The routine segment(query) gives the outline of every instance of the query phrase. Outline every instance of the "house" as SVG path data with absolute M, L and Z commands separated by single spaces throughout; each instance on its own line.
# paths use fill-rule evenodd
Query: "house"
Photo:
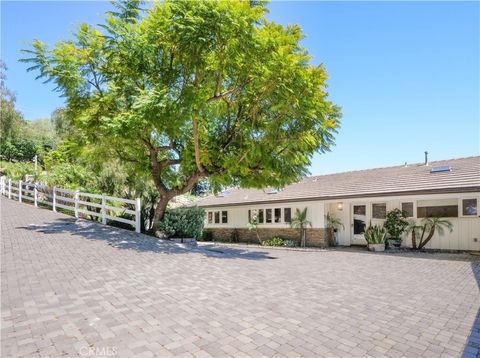
M 363 170 L 309 177 L 280 189 L 230 189 L 218 194 L 207 197 L 197 202 L 198 206 L 203 207 L 206 211 L 205 230 L 211 232 L 214 239 L 229 239 L 234 233 L 244 240 L 256 242 L 256 234 L 248 229 L 249 217 L 256 213 L 259 219 L 258 232 L 262 240 L 277 236 L 299 240 L 299 231 L 290 228 L 290 222 L 297 209 L 308 208 L 308 218 L 312 225 L 307 231 L 307 245 L 316 246 L 326 246 L 325 230 L 326 224 L 325 216 L 328 212 L 341 219 L 344 227 L 335 234 L 338 245 L 366 245 L 364 230 L 366 225 L 383 223 L 387 211 L 398 208 L 404 211 L 410 219 L 420 222 L 423 217 L 440 216 L 448 219 L 453 225 L 453 232 L 446 231 L 443 236 L 436 233 L 426 248 L 453 250 L 480 250 L 480 156 L 475 156 L 427 163 L 414 164 Z M 403 238 L 403 245 L 410 246 L 410 238 Z

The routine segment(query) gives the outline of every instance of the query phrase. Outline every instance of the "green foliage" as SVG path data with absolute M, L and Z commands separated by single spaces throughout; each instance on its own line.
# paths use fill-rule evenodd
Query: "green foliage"
M 234 228 L 230 237 L 230 240 L 228 240 L 232 243 L 238 243 L 240 241 L 240 237 L 237 229 L 235 227 L 235 230 Z
M 70 163 L 62 163 L 51 168 L 46 177 L 46 181 L 49 186 L 55 186 L 68 189 L 77 189 L 89 192 L 97 192 L 94 180 L 90 173 L 84 166 Z
M 213 233 L 211 231 L 205 230 L 204 232 L 203 230 L 202 239 L 204 241 L 213 241 Z
M 52 126 L 49 120 L 43 119 L 32 121 L 25 121 L 21 113 L 15 109 L 15 95 L 7 88 L 5 83 L 6 77 L 6 66 L 0 59 L 0 158 L 9 161 L 31 161 L 37 155 L 42 159 L 44 152 L 55 145 L 56 137 Z
M 284 246 L 289 247 L 295 247 L 297 246 L 297 242 L 293 240 L 284 240 Z
M 341 228 L 345 228 L 340 218 L 336 217 L 334 214 L 328 213 L 327 212 L 326 218 L 327 228 L 334 230 L 337 230 Z
M 205 213 L 204 209 L 196 207 L 190 208 L 179 208 L 167 210 L 162 220 L 158 224 L 158 228 L 163 232 L 170 237 L 187 238 L 198 238 L 202 237 Z
M 381 244 L 385 243 L 387 235 L 387 230 L 383 227 L 379 225 L 369 225 L 365 231 L 364 236 L 368 244 Z
M 327 99 L 326 84 L 327 75 L 324 67 L 311 65 L 309 52 L 299 45 L 304 36 L 298 25 L 283 26 L 267 20 L 265 2 L 231 1 L 156 1 L 146 10 L 140 9 L 140 1 L 116 1 L 117 11 L 108 13 L 104 23 L 98 27 L 82 24 L 74 34 L 74 39 L 61 41 L 51 49 L 37 39 L 25 53 L 30 57 L 22 60 L 33 65 L 28 69 L 38 71 L 39 77 L 52 81 L 67 103 L 65 115 L 85 141 L 103 149 L 106 157 L 115 155 L 134 164 L 137 172 L 149 173 L 162 199 L 157 204 L 165 205 L 172 197 L 190 191 L 199 180 L 209 176 L 212 187 L 235 185 L 246 187 L 284 186 L 306 174 L 312 156 L 317 152 L 328 151 L 334 143 L 334 135 L 339 127 L 340 109 Z
M 438 217 L 423 218 L 419 226 L 415 220 L 410 220 L 406 229 L 407 233 L 411 234 L 412 242 L 412 249 L 421 249 L 425 247 L 428 242 L 432 239 L 436 231 L 438 231 L 439 235 L 444 235 L 445 229 L 448 229 L 451 233 L 453 230 L 453 226 L 451 222 L 445 219 Z
M 255 231 L 256 236 L 259 243 L 262 244 L 262 240 L 261 240 L 259 235 L 258 228 L 259 223 L 258 214 L 257 210 L 252 210 L 251 215 L 252 215 L 249 222 L 247 223 L 247 227 L 249 231 Z
M 23 123 L 23 118 L 21 113 L 15 109 L 15 101 L 16 99 L 14 93 L 9 90 L 6 86 L 6 75 L 7 65 L 0 59 L 0 135 L 1 143 L 8 140 L 15 136 L 19 126 Z
M 389 238 L 396 240 L 400 240 L 402 235 L 405 231 L 408 225 L 408 221 L 406 220 L 404 212 L 399 209 L 395 209 L 390 211 L 386 213 L 386 221 L 384 222 L 384 226 L 387 231 Z
M 9 178 L 13 180 L 24 180 L 26 175 L 35 176 L 34 163 L 15 163 L 0 161 L 0 174 L 5 175 Z
M 0 142 L 0 157 L 7 161 L 27 161 L 31 162 L 35 155 L 41 151 L 41 148 L 37 144 L 37 143 L 29 138 L 23 138 L 16 137 L 5 140 Z
M 275 237 L 269 240 L 266 240 L 262 241 L 262 246 L 285 246 L 285 242 L 284 239 L 277 237 Z
M 306 207 L 302 210 L 301 210 L 297 208 L 294 216 L 291 221 L 290 225 L 292 228 L 299 229 L 301 238 L 301 246 L 304 247 L 306 246 L 306 230 L 308 226 L 312 226 L 311 222 L 307 219 L 307 207 Z

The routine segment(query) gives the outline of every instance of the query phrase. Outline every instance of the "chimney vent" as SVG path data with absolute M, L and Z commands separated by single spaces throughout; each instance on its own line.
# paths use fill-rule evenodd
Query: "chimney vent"
M 429 165 L 428 158 L 428 151 L 423 152 L 425 153 L 425 166 L 428 166 Z

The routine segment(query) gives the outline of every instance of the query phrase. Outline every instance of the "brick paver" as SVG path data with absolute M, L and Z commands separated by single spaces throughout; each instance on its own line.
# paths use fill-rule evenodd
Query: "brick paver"
M 205 246 L 193 251 L 168 243 L 159 243 L 151 238 L 70 217 L 1 198 L 1 319 L 2 357 L 79 355 L 88 356 L 197 356 L 201 357 L 246 356 L 289 356 L 395 357 L 476 356 L 479 345 L 478 322 L 472 330 L 480 304 L 480 296 L 477 281 L 480 263 L 475 256 L 455 254 L 386 254 L 344 250 L 305 252 L 243 247 Z

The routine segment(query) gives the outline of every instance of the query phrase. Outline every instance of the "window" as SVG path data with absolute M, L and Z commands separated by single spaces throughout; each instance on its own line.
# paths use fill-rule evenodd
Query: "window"
M 214 213 L 215 222 L 216 224 L 220 223 L 220 211 L 219 213 L 218 211 Z
M 224 224 L 228 223 L 228 212 L 226 211 L 222 211 L 222 223 Z
M 440 199 L 438 200 L 421 200 L 417 202 L 417 218 L 434 217 L 458 217 L 458 203 L 457 199 Z
M 213 214 L 210 210 L 207 215 L 208 215 L 208 222 L 210 225 L 213 221 Z
M 478 213 L 477 199 L 463 199 L 462 202 L 462 215 L 465 216 L 476 216 Z
M 379 203 L 377 204 L 372 204 L 372 218 L 377 219 L 385 219 L 386 217 L 386 203 Z
M 272 209 L 266 209 L 266 223 L 272 223 Z
M 414 217 L 414 207 L 413 202 L 404 202 L 406 203 L 402 203 L 402 205 L 401 209 L 404 214 L 407 218 L 410 217 Z
M 284 222 L 289 223 L 291 222 L 291 208 L 284 208 Z
M 264 221 L 264 211 L 263 209 L 259 209 L 258 212 L 258 223 L 263 223 Z
M 281 221 L 281 209 L 279 208 L 275 208 L 274 211 L 274 222 L 276 223 L 280 223 Z

